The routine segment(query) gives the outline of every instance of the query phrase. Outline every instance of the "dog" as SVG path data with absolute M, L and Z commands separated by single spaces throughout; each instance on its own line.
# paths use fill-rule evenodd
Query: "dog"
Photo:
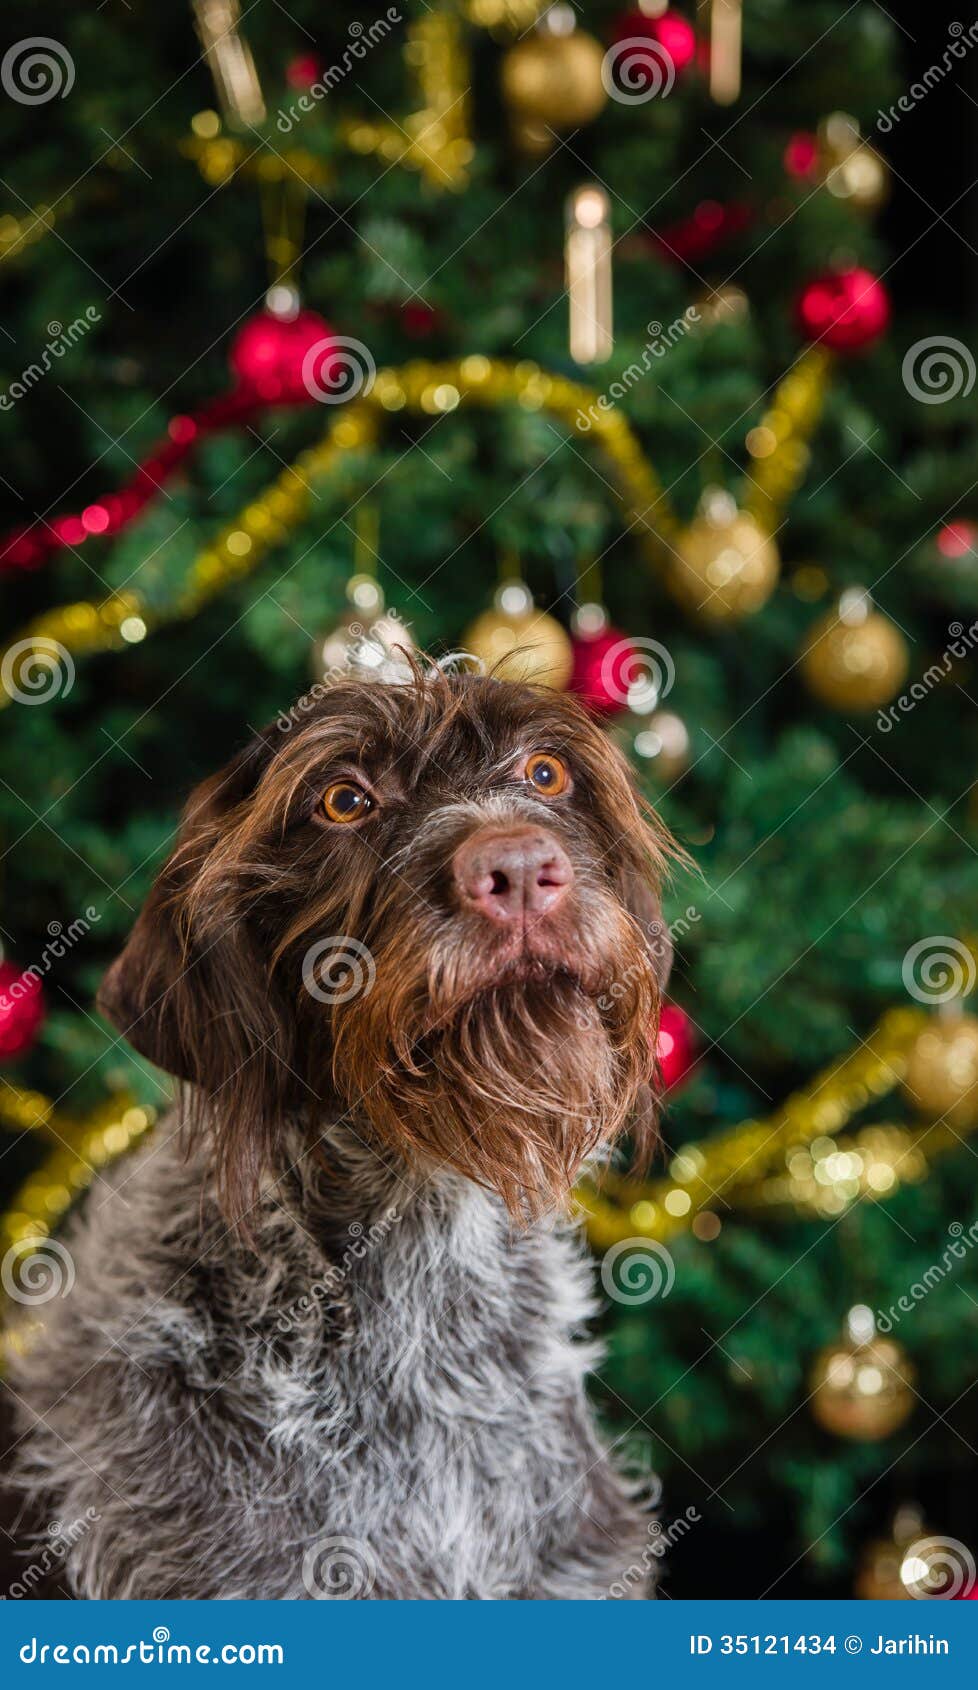
M 580 1168 L 627 1129 L 642 1155 L 655 1135 L 655 1034 L 668 957 L 658 896 L 671 845 L 664 827 L 638 801 L 625 760 L 574 698 L 539 688 L 415 663 L 406 685 L 338 679 L 310 707 L 266 729 L 190 798 L 176 843 L 98 997 L 101 1012 L 141 1055 L 179 1081 L 179 1104 L 142 1148 L 100 1178 L 64 1234 L 76 1275 L 71 1295 L 43 1307 L 9 1369 L 19 1423 L 17 1482 L 63 1521 L 87 1521 L 71 1543 L 62 1576 L 80 1598 L 602 1599 L 647 1542 L 648 1517 L 634 1484 L 617 1472 L 588 1412 L 584 1379 L 599 1355 L 586 1330 L 595 1309 L 590 1270 L 566 1214 Z

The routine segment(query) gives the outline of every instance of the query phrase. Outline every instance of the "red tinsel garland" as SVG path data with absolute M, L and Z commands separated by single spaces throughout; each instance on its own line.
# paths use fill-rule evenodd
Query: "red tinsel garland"
M 290 321 L 263 311 L 244 323 L 230 346 L 230 362 L 237 386 L 194 413 L 175 415 L 169 422 L 166 436 L 141 463 L 131 481 L 115 492 L 102 496 L 78 512 L 21 526 L 0 539 L 0 572 L 37 570 L 54 551 L 78 546 L 91 538 L 117 535 L 130 525 L 203 440 L 227 429 L 242 426 L 276 405 L 311 403 L 316 393 L 305 385 L 304 374 L 309 357 L 318 356 L 319 365 L 328 364 L 333 332 L 317 313 L 302 310 Z

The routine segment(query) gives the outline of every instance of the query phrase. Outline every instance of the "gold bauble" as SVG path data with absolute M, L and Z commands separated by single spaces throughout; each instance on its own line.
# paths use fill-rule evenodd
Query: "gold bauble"
M 313 648 L 312 669 L 314 679 L 321 683 L 347 678 L 402 683 L 411 678 L 412 671 L 407 653 L 414 650 L 414 640 L 410 630 L 393 611 L 386 611 L 383 592 L 371 576 L 355 575 L 346 587 L 349 607 L 333 626 L 315 640 Z
M 579 28 L 569 34 L 557 34 L 544 31 L 526 36 L 507 51 L 502 62 L 502 86 L 504 97 L 518 126 L 528 124 L 559 131 L 575 128 L 596 118 L 606 104 L 607 96 L 602 79 L 603 49 L 597 40 Z
M 819 1352 L 810 1380 L 812 1412 L 819 1424 L 837 1436 L 864 1441 L 881 1441 L 905 1423 L 914 1408 L 913 1369 L 901 1345 L 892 1338 L 877 1334 L 871 1310 L 861 1305 L 850 1311 L 844 1338 Z
M 853 1592 L 861 1600 L 906 1600 L 911 1598 L 911 1591 L 903 1574 L 904 1567 L 912 1557 L 911 1546 L 925 1535 L 922 1513 L 916 1505 L 906 1504 L 897 1511 L 888 1536 L 870 1541 L 861 1554 Z M 907 1571 L 916 1571 L 912 1564 Z
M 739 509 L 730 495 L 713 491 L 705 497 L 700 513 L 678 539 L 672 561 L 669 584 L 676 598 L 704 619 L 716 621 L 734 620 L 758 611 L 768 600 L 777 583 L 781 564 L 774 540 L 751 515 Z
M 889 170 L 881 155 L 861 137 L 858 122 L 846 113 L 832 113 L 819 128 L 819 175 L 830 193 L 859 211 L 870 213 L 879 209 L 886 201 L 889 191 Z
M 815 622 L 802 648 L 799 665 L 808 688 L 820 701 L 838 710 L 855 712 L 875 709 L 889 702 L 897 693 L 908 671 L 907 643 L 898 627 L 884 615 L 872 608 L 867 596 L 859 589 L 851 589 L 844 593 L 837 607 Z
M 676 713 L 666 710 L 655 710 L 647 717 L 631 717 L 631 749 L 643 768 L 647 769 L 661 782 L 670 783 L 679 778 L 689 766 L 691 751 L 690 737 L 685 722 Z
M 504 680 L 538 684 L 562 691 L 571 677 L 573 656 L 571 642 L 563 627 L 551 616 L 534 608 L 531 594 L 523 582 L 509 581 L 498 590 L 493 607 L 476 618 L 461 639 L 464 651 L 479 659 L 487 671 Z
M 940 1119 L 955 1128 L 972 1128 L 978 1120 L 978 1018 L 961 1012 L 937 1017 L 920 1033 L 909 1050 L 902 1089 L 912 1105 L 921 1115 L 933 1120 Z

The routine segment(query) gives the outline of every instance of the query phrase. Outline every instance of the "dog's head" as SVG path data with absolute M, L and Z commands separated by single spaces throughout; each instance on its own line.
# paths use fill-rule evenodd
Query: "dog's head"
M 365 1136 L 422 1164 L 445 1163 L 500 1193 L 513 1214 L 535 1214 L 564 1197 L 585 1155 L 629 1124 L 639 1138 L 649 1134 L 658 1004 L 668 960 L 657 891 L 669 843 L 663 828 L 638 805 L 625 762 L 574 699 L 514 683 L 419 669 L 410 684 L 340 682 L 262 733 L 188 802 L 177 844 L 100 993 L 100 1009 L 141 1054 L 193 1086 L 192 1111 L 211 1122 L 224 1200 L 233 1219 L 247 1212 L 286 1122 L 338 1105 Z

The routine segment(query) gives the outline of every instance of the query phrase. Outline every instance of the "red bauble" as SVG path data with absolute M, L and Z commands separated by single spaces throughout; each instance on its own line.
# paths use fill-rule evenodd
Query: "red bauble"
M 978 525 L 967 519 L 959 519 L 945 525 L 939 530 L 936 541 L 937 549 L 943 558 L 954 559 L 970 555 L 978 556 Z
M 39 978 L 35 974 L 21 971 L 14 963 L 0 963 L 0 1061 L 11 1061 L 27 1052 L 33 1044 L 44 1018 L 45 1010 L 44 998 Z
M 319 55 L 311 52 L 298 55 L 290 60 L 286 68 L 286 80 L 289 86 L 298 90 L 305 90 L 313 86 L 319 79 L 323 70 L 323 61 Z
M 289 320 L 264 310 L 247 320 L 235 336 L 230 349 L 230 364 L 242 390 L 270 402 L 299 403 L 316 398 L 316 389 L 324 390 L 323 365 L 328 365 L 332 351 L 333 336 L 330 327 L 318 313 L 303 309 Z M 304 378 L 305 360 L 317 349 L 317 354 Z
M 666 1003 L 661 1011 L 656 1053 L 663 1093 L 676 1089 L 688 1077 L 695 1060 L 694 1036 L 690 1019 L 678 1005 Z
M 572 671 L 568 689 L 577 695 L 588 708 L 598 715 L 612 715 L 624 709 L 628 701 L 629 684 L 642 677 L 638 656 L 627 636 L 609 626 L 593 634 L 575 634 L 572 641 Z
M 798 302 L 797 313 L 802 332 L 812 340 L 841 352 L 857 351 L 869 345 L 881 335 L 888 326 L 891 310 L 888 292 L 881 281 L 864 267 L 825 272 L 805 285 Z
M 615 42 L 648 40 L 662 50 L 671 62 L 677 76 L 694 60 L 697 44 L 694 29 L 685 17 L 675 11 L 667 10 L 657 17 L 646 16 L 643 12 L 636 10 L 622 15 L 614 24 L 614 38 Z M 661 76 L 663 65 L 662 55 L 650 49 L 648 56 L 649 75 Z M 630 57 L 630 63 L 636 67 L 641 64 L 642 54 L 637 49 Z
M 813 132 L 801 131 L 792 135 L 785 149 L 783 160 L 786 172 L 794 178 L 802 180 L 810 179 L 815 175 L 819 160 L 818 138 Z

